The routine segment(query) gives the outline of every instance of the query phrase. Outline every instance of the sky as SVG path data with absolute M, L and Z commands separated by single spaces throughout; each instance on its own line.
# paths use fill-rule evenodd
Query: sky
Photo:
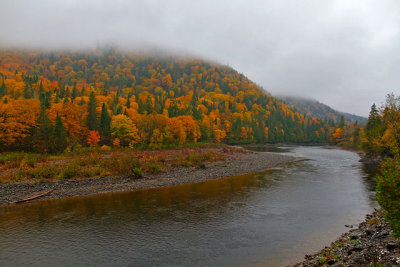
M 129 49 L 158 48 L 180 54 L 197 56 L 231 66 L 274 95 L 290 95 L 315 99 L 338 110 L 367 117 L 372 104 L 382 105 L 388 92 L 400 96 L 400 1 L 394 0 L 324 0 L 149 0 L 0 0 L 0 46 L 51 49 L 94 49 L 99 45 L 109 45 Z

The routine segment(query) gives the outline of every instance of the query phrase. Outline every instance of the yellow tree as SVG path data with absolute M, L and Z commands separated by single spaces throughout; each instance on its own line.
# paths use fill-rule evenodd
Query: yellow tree
M 132 143 L 132 142 L 135 144 L 140 142 L 140 138 L 138 133 L 138 129 L 136 127 L 132 122 L 131 119 L 126 116 L 122 114 L 120 114 L 113 117 L 111 123 L 111 133 L 112 137 L 116 139 L 118 138 L 120 141 L 122 146 L 126 146 Z
M 334 139 L 337 142 L 335 143 L 339 143 L 343 141 L 344 141 L 344 130 L 341 128 L 336 128 L 335 132 L 332 135 Z
M 6 104 L 3 100 L 0 104 L 0 144 L 4 147 L 8 147 L 17 146 L 24 142 L 27 137 L 32 133 L 32 130 L 38 126 L 37 121 L 39 114 L 40 109 L 40 105 L 39 101 L 35 99 L 23 100 L 14 100 L 10 99 Z
M 226 134 L 225 130 L 215 129 L 214 130 L 214 137 L 217 142 L 221 142 L 226 136 Z
M 155 129 L 150 139 L 150 147 L 155 148 L 159 147 L 163 142 L 163 135 L 160 131 L 159 129 Z

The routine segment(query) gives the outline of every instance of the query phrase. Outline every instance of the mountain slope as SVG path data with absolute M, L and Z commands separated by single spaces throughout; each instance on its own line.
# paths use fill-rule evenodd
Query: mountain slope
M 67 145 L 71 146 L 77 143 L 87 145 L 88 132 L 91 145 L 101 144 L 129 146 L 143 144 L 155 147 L 166 145 L 179 145 L 189 142 L 205 141 L 235 143 L 290 142 L 325 142 L 329 137 L 331 130 L 327 124 L 317 119 L 305 116 L 299 112 L 293 110 L 281 101 L 267 93 L 234 69 L 198 59 L 141 55 L 113 50 L 81 52 L 28 51 L 2 50 L 0 54 L 0 115 L 0 147 L 6 150 L 31 148 L 34 143 L 34 149 L 44 151 L 62 150 Z M 99 142 L 97 136 L 93 131 L 98 131 L 100 136 Z M 26 114 L 30 115 L 29 120 L 23 119 Z M 52 148 L 47 144 L 57 144 Z
M 342 115 L 347 122 L 357 122 L 360 124 L 365 124 L 368 118 L 366 118 L 348 113 L 346 113 L 335 110 L 327 105 L 326 105 L 315 100 L 297 97 L 278 96 L 278 98 L 297 111 L 304 114 L 308 116 L 317 118 L 321 120 L 329 119 L 335 122 L 339 123 Z

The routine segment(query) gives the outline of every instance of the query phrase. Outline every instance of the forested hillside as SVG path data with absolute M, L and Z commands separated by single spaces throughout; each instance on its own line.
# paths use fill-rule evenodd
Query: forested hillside
M 364 124 L 367 122 L 367 118 L 347 113 L 342 112 L 335 110 L 328 106 L 315 100 L 297 97 L 279 96 L 278 98 L 282 100 L 285 103 L 291 108 L 293 108 L 299 112 L 311 117 L 315 117 L 321 120 L 331 120 L 338 123 L 340 122 L 342 116 L 344 117 L 345 121 L 350 122 L 356 122 L 360 124 Z
M 19 150 L 49 152 L 60 152 L 78 145 L 90 146 L 105 145 L 117 147 L 144 145 L 154 148 L 166 145 L 180 145 L 190 142 L 262 143 L 267 142 L 325 142 L 330 138 L 336 126 L 315 118 L 305 116 L 270 95 L 245 77 L 229 67 L 196 59 L 147 56 L 121 52 L 113 50 L 86 52 L 49 52 L 2 50 L 0 54 L 0 150 Z

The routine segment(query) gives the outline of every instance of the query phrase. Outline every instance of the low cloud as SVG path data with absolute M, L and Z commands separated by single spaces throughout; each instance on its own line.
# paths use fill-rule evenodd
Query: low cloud
M 297 95 L 316 99 L 340 110 L 366 116 L 372 103 L 381 104 L 386 93 L 400 94 L 400 55 L 397 51 L 400 43 L 400 1 L 331 1 L 307 0 L 263 1 L 259 0 L 237 1 L 212 0 L 190 1 L 179 0 L 107 1 L 99 0 L 81 1 L 73 0 L 55 1 L 3 0 L 1 4 L 0 27 L 0 45 L 11 47 L 54 48 L 94 48 L 98 45 L 111 44 L 124 48 L 133 49 L 156 47 L 199 56 L 232 66 L 273 94 Z

